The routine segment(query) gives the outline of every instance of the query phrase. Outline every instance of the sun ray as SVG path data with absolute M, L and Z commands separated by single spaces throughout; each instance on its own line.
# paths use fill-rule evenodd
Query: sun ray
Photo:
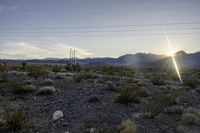
M 168 46 L 170 55 L 172 59 L 175 69 L 181 83 L 183 83 L 183 82 L 179 69 L 178 65 L 175 58 L 175 53 L 172 48 L 169 38 L 167 35 L 168 34 L 165 34 L 166 36 Z

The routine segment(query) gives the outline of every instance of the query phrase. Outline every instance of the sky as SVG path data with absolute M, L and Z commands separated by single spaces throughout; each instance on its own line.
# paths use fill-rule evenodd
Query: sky
M 52 57 L 59 58 L 69 58 L 69 49 L 72 48 L 76 50 L 76 56 L 80 58 L 93 57 L 118 57 L 125 54 L 134 54 L 140 52 L 144 53 L 167 54 L 169 50 L 166 39 L 166 34 L 170 40 L 173 50 L 176 51 L 183 50 L 189 53 L 200 51 L 200 19 L 199 15 L 200 9 L 200 0 L 0 0 L 0 59 L 23 59 L 48 58 Z

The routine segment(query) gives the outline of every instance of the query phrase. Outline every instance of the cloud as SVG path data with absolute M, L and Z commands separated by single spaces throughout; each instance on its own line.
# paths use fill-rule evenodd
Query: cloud
M 69 57 L 69 50 L 70 48 L 75 49 L 77 54 L 75 55 L 80 58 L 87 57 L 93 55 L 93 53 L 83 49 L 68 45 L 69 44 L 61 43 L 50 43 L 46 44 L 39 42 L 9 42 L 4 44 L 0 47 L 1 52 L 0 55 L 1 58 L 24 59 L 42 58 L 52 57 L 59 58 L 65 58 Z

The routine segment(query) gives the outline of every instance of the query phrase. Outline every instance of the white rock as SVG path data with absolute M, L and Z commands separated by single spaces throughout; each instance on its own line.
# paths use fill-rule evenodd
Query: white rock
M 55 121 L 63 117 L 63 115 L 62 111 L 58 110 L 59 111 L 55 111 L 53 115 L 53 120 Z

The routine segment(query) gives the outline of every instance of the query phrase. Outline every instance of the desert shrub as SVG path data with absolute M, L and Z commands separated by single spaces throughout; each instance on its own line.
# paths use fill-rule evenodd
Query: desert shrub
M 182 116 L 182 119 L 181 124 L 180 122 L 178 126 L 177 124 L 176 131 L 176 132 L 180 133 L 184 133 L 195 132 L 193 133 L 199 132 L 199 128 L 195 128 L 200 126 L 200 111 L 197 109 L 189 107 L 190 108 L 186 109 Z
M 57 73 L 58 72 L 62 72 L 62 66 L 56 65 L 54 65 L 52 69 L 53 72 Z
M 68 71 L 72 71 L 72 64 L 68 64 L 65 66 L 65 70 Z
M 53 87 L 49 86 L 44 86 L 46 87 L 41 87 L 37 92 L 38 95 L 50 95 L 55 93 L 56 91 L 57 90 Z
M 150 116 L 153 117 L 164 111 L 164 109 L 165 109 L 172 106 L 177 104 L 178 102 L 178 101 L 180 94 L 179 92 L 173 92 L 175 93 L 161 94 L 153 96 L 150 100 L 149 98 L 149 100 L 145 106 L 146 112 L 149 113 Z
M 55 84 L 55 82 L 53 80 L 49 79 L 45 79 L 42 83 L 42 85 L 49 86 L 51 86 Z
M 188 79 L 190 78 L 186 78 L 183 80 L 183 84 L 186 86 L 188 86 L 192 88 L 198 87 L 196 86 L 199 84 L 197 79 L 196 78 L 192 78 Z
M 71 71 L 80 72 L 81 71 L 81 67 L 80 64 L 76 63 L 77 64 L 67 64 L 65 67 L 66 72 L 67 71 Z
M 29 85 L 33 84 L 33 81 L 31 80 L 26 80 L 22 83 L 25 85 Z
M 6 82 L 8 81 L 8 73 L 7 72 L 4 72 L 0 73 L 0 82 L 3 82 L 1 83 Z
M 9 131 L 14 132 L 20 132 L 20 131 L 28 126 L 28 119 L 23 111 L 21 110 L 9 107 L 5 107 L 3 112 L 2 113 L 3 118 L 2 116 L 2 118 L 5 123 L 5 128 L 8 128 Z
M 197 109 L 189 107 L 187 110 L 186 109 L 182 117 L 183 124 L 188 125 L 199 125 L 200 127 L 200 111 Z
M 161 75 L 155 75 L 151 78 L 151 82 L 155 85 L 165 85 L 165 83 L 162 78 Z
M 132 121 L 128 119 L 128 120 L 122 122 L 120 126 L 119 125 L 119 129 L 120 133 L 136 133 L 137 131 L 137 125 Z
M 21 69 L 25 69 L 26 65 L 26 62 L 24 62 L 20 65 L 22 65 Z
M 130 68 L 122 67 L 114 67 L 110 66 L 112 67 L 100 67 L 99 71 L 102 73 L 109 75 L 121 76 L 122 75 L 130 76 L 135 74 L 135 70 Z
M 91 128 L 103 123 L 105 120 L 105 118 L 103 117 L 94 117 L 96 118 L 90 117 L 86 117 L 88 118 L 85 118 L 83 122 L 85 127 L 85 128 L 89 129 L 87 128 Z
M 117 98 L 116 99 L 117 102 L 124 104 L 126 104 L 126 105 L 130 103 L 139 103 L 139 97 L 143 96 L 147 96 L 147 94 L 143 88 L 138 85 L 125 85 L 125 86 L 120 88 L 118 92 L 119 92 L 119 94 Z
M 100 102 L 100 99 L 99 98 L 95 96 L 91 96 L 90 98 L 89 96 L 88 102 L 93 103 Z
M 181 106 L 176 105 L 174 106 L 168 107 L 164 109 L 164 112 L 170 114 L 182 114 L 183 110 L 183 107 Z
M 33 66 L 27 66 L 26 69 L 27 73 L 28 71 L 28 75 L 34 78 L 38 78 L 47 74 L 48 73 L 46 68 L 45 70 L 45 67 L 36 65 L 31 65 Z
M 73 64 L 72 67 L 73 71 L 80 72 L 81 71 L 81 67 L 80 64 L 76 63 L 77 64 Z
M 21 94 L 34 92 L 36 89 L 34 85 L 22 85 L 22 84 L 15 81 L 11 81 L 9 84 L 12 89 L 12 91 L 16 94 Z
M 176 133 L 188 133 L 189 129 L 189 127 L 182 124 L 181 124 L 177 126 L 176 127 L 175 129 Z
M 93 79 L 97 78 L 97 76 L 95 74 L 91 73 L 80 73 L 82 74 L 78 74 L 74 76 L 74 81 L 77 82 L 81 82 L 82 80 Z

